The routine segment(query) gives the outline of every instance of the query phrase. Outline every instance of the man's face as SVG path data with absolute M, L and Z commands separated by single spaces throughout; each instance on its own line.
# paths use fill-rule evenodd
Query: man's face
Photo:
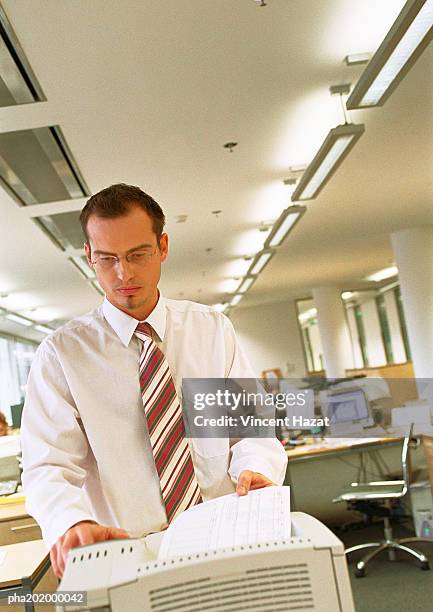
M 137 319 L 142 320 L 147 317 L 156 305 L 158 298 L 157 286 L 160 278 L 161 262 L 166 259 L 168 252 L 168 238 L 166 234 L 161 235 L 159 247 L 157 237 L 153 230 L 151 217 L 138 206 L 132 206 L 127 215 L 111 219 L 101 218 L 93 215 L 88 219 L 87 230 L 89 244 L 85 243 L 85 252 L 90 265 L 95 269 L 98 280 L 111 304 Z M 136 253 L 149 253 L 144 262 L 134 263 Z M 110 256 L 121 256 L 120 261 L 107 266 Z M 125 258 L 126 254 L 130 259 L 129 263 Z

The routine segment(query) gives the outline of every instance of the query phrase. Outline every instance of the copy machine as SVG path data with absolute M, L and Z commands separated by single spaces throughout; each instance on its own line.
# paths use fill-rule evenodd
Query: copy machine
M 87 591 L 86 605 L 76 604 L 56 608 L 59 612 L 65 610 L 91 610 L 121 612 L 203 612 L 219 612 L 245 610 L 264 611 L 275 610 L 288 611 L 309 610 L 317 612 L 355 612 L 343 545 L 329 529 L 313 517 L 301 512 L 292 512 L 291 517 L 291 538 L 284 540 L 208 551 L 160 560 L 156 560 L 157 550 L 163 534 L 154 534 L 143 539 L 115 540 L 77 548 L 70 552 L 64 576 L 58 592 Z

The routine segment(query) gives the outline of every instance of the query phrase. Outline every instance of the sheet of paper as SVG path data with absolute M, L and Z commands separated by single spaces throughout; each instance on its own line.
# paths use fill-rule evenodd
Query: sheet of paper
M 245 497 L 231 494 L 195 506 L 178 516 L 166 531 L 157 557 L 161 559 L 204 551 L 213 550 L 240 545 L 254 544 L 269 541 L 278 541 L 289 538 L 291 534 L 290 517 L 290 488 L 273 486 L 249 492 Z
M 6 551 L 0 550 L 0 565 L 4 563 L 5 559 L 6 559 L 7 553 Z

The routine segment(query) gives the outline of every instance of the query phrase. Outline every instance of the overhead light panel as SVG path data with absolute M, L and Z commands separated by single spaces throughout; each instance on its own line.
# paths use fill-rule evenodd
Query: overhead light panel
M 28 327 L 33 325 L 33 321 L 32 321 L 20 316 L 13 313 L 9 313 L 5 315 L 5 318 L 18 324 L 24 326 Z
M 268 263 L 274 254 L 274 250 L 269 250 L 265 251 L 262 251 L 256 255 L 252 263 L 248 272 L 248 276 L 252 275 L 256 275 L 260 273 Z
M 290 206 L 283 211 L 280 216 L 274 224 L 272 229 L 264 244 L 264 248 L 271 248 L 280 246 L 290 232 L 306 211 L 306 207 L 297 205 Z
M 366 280 L 375 282 L 379 282 L 388 278 L 398 275 L 398 266 L 390 266 L 368 276 Z
M 104 295 L 106 294 L 97 280 L 93 280 L 89 282 L 99 294 Z
M 347 102 L 347 106 L 349 110 L 383 105 L 394 90 L 417 60 L 433 38 L 433 0 L 408 0 L 385 38 L 367 66 L 353 90 Z
M 46 99 L 20 44 L 4 11 L 0 5 L 0 107 L 10 106 L 41 101 Z
M 74 160 L 61 131 L 58 126 L 45 127 L 0 133 L 0 179 L 4 186 L 20 205 L 27 206 L 43 203 L 61 201 L 85 197 L 90 193 Z
M 86 239 L 82 231 L 81 225 L 79 221 L 80 211 L 73 211 L 69 212 L 31 218 L 51 240 L 55 244 L 64 251 L 70 248 L 79 250 L 83 248 L 83 245 Z M 74 263 L 87 278 L 87 275 L 76 261 Z M 94 275 L 88 277 L 94 279 Z
M 291 197 L 291 201 L 308 200 L 315 198 L 320 192 L 347 155 L 364 132 L 366 127 L 362 124 L 345 124 L 331 129 L 324 141 L 318 152 L 303 174 L 296 188 Z
M 242 294 L 246 293 L 253 283 L 255 282 L 256 278 L 255 276 L 249 276 L 245 278 L 244 278 L 238 288 L 236 292 Z
M 243 296 L 242 294 L 235 294 L 230 302 L 230 306 L 236 306 L 241 300 Z
M 80 272 L 86 279 L 95 279 L 95 274 L 93 270 L 89 265 L 85 256 L 78 256 L 76 257 L 71 257 L 70 260 L 73 264 Z
M 219 312 L 224 312 L 228 307 L 228 303 L 217 303 L 212 305 L 212 308 Z

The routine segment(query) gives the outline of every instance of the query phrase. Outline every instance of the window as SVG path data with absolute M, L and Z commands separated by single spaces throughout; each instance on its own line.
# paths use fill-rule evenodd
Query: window
M 369 365 L 366 347 L 366 340 L 361 307 L 357 304 L 354 309 L 355 317 L 355 321 L 356 327 L 358 334 L 358 339 L 364 367 L 368 367 Z
M 10 406 L 22 403 L 24 400 L 27 382 L 31 364 L 37 347 L 35 344 L 25 342 L 17 339 L 0 337 L 0 410 L 3 412 L 10 423 L 12 422 Z
M 406 355 L 406 360 L 409 361 L 411 360 L 411 355 L 409 342 L 407 332 L 403 309 L 402 299 L 400 287 L 399 286 L 394 289 L 395 302 L 396 303 L 399 321 L 400 326 L 400 330 Z
M 386 356 L 387 363 L 393 363 L 395 362 L 393 354 L 391 336 L 389 327 L 386 307 L 384 295 L 381 294 L 376 297 L 376 303 L 379 319 L 383 344 Z

